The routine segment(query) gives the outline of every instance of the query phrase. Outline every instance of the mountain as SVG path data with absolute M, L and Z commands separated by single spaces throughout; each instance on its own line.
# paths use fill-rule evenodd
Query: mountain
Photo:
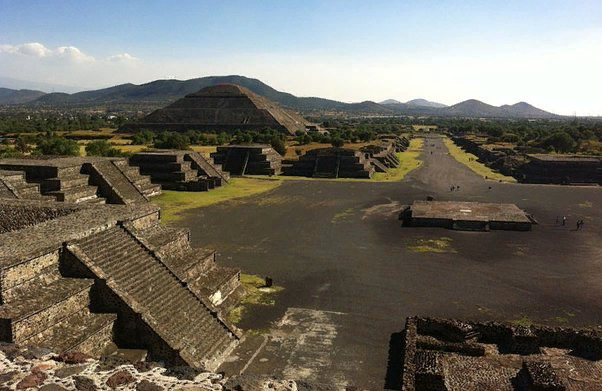
M 444 104 L 434 102 L 423 99 L 416 99 L 406 102 L 406 104 L 411 106 L 428 107 L 439 108 L 448 107 Z
M 506 112 L 511 116 L 516 117 L 543 118 L 548 118 L 556 115 L 554 114 L 535 107 L 525 102 L 520 102 L 513 105 L 503 105 L 499 107 Z
M 71 94 L 63 93 L 53 93 L 45 94 L 41 91 L 23 92 L 17 94 L 14 90 L 4 91 L 4 98 L 0 94 L 0 103 L 9 104 L 24 104 L 31 107 L 63 107 L 76 108 L 105 107 L 118 108 L 127 105 L 134 105 L 140 109 L 153 109 L 166 106 L 187 95 L 209 86 L 220 84 L 235 84 L 248 89 L 284 107 L 303 112 L 343 112 L 357 114 L 432 116 L 485 117 L 506 118 L 554 118 L 556 115 L 534 107 L 525 102 L 497 107 L 472 99 L 450 106 L 421 99 L 416 99 L 403 103 L 390 99 L 380 103 L 369 101 L 358 103 L 348 103 L 316 97 L 297 97 L 289 93 L 279 91 L 256 79 L 235 75 L 227 76 L 212 76 L 187 80 L 157 80 L 139 85 L 128 83 L 97 90 L 84 91 Z
M 446 107 L 441 110 L 445 115 L 473 117 L 495 117 L 502 116 L 503 112 L 499 107 L 493 106 L 474 99 L 470 99 L 451 106 Z
M 29 102 L 37 99 L 46 94 L 41 91 L 21 89 L 22 90 L 17 90 L 6 88 L 0 87 L 0 104 L 21 104 Z
M 87 88 L 50 83 L 31 81 L 16 79 L 8 77 L 0 77 L 0 87 L 19 90 L 22 89 L 36 90 L 41 91 L 46 93 L 58 91 L 70 93 L 73 93 L 85 90 Z

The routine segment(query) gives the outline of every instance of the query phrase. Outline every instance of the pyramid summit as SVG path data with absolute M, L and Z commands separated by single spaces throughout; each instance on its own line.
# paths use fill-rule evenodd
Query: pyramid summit
M 299 130 L 304 131 L 308 122 L 301 116 L 293 112 L 282 108 L 268 99 L 257 94 L 246 88 L 233 84 L 221 84 L 206 87 L 194 93 L 189 94 L 166 107 L 153 112 L 136 123 L 126 124 L 119 130 L 128 132 L 149 129 L 155 131 L 169 130 L 174 131 L 186 131 L 191 129 L 205 131 L 212 131 L 261 130 L 269 127 L 292 135 Z

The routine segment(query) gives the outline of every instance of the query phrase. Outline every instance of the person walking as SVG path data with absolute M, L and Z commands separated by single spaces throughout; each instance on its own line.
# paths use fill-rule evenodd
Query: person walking
M 567 217 L 565 216 L 563 216 L 562 223 L 563 226 L 565 226 L 567 221 Z

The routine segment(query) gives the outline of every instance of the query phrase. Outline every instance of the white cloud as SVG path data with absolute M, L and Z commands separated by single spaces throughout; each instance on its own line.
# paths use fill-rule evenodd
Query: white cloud
M 138 58 L 133 56 L 128 53 L 121 53 L 123 54 L 118 54 L 108 57 L 108 61 L 115 62 L 134 61 L 140 60 Z
M 56 57 L 66 58 L 78 63 L 85 62 L 94 62 L 95 58 L 91 56 L 87 55 L 82 52 L 77 48 L 72 46 L 64 46 L 56 49 L 53 53 Z
M 86 62 L 94 62 L 95 58 L 82 52 L 82 51 L 73 46 L 65 46 L 59 47 L 53 50 L 46 47 L 42 44 L 38 42 L 32 42 L 23 44 L 15 45 L 6 44 L 0 45 L 0 52 L 40 58 L 53 58 L 66 59 L 77 63 Z

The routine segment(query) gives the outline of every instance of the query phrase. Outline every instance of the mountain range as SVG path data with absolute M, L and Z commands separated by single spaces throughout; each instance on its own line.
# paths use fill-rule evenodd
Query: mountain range
M 535 107 L 525 102 L 520 102 L 512 105 L 494 106 L 472 99 L 449 106 L 421 99 L 415 99 L 404 103 L 391 99 L 378 103 L 371 101 L 366 101 L 359 103 L 348 103 L 316 97 L 297 97 L 289 93 L 278 91 L 259 80 L 237 75 L 229 76 L 212 76 L 187 80 L 158 80 L 139 85 L 128 83 L 102 89 L 78 92 L 72 94 L 55 92 L 49 93 L 33 90 L 18 90 L 0 87 L 0 105 L 23 105 L 29 107 L 80 108 L 106 106 L 117 108 L 121 105 L 154 106 L 164 106 L 186 95 L 197 91 L 207 86 L 227 83 L 240 85 L 285 107 L 303 112 L 339 112 L 359 114 L 478 117 L 521 118 L 553 118 L 558 116 Z

